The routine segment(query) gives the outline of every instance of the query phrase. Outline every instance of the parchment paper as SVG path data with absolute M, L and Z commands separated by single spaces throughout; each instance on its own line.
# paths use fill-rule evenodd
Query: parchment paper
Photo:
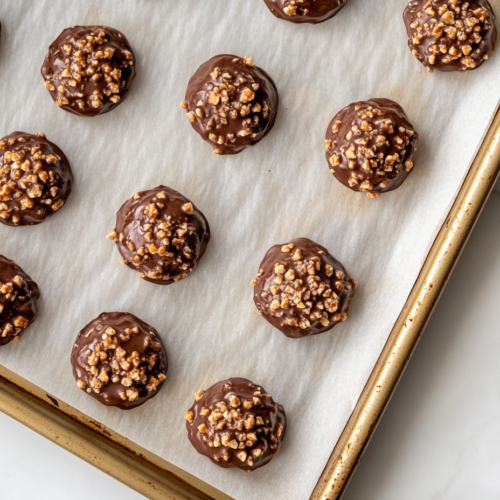
M 3 0 L 0 6 L 3 27 L 0 54 L 0 137 L 17 130 L 35 133 L 43 130 L 70 158 L 75 178 L 74 192 L 59 214 L 35 228 L 13 228 L 0 225 L 0 253 L 16 260 L 41 286 L 40 316 L 18 343 L 0 348 L 0 363 L 132 440 L 240 500 L 308 498 L 352 410 L 416 278 L 434 238 L 460 186 L 500 97 L 500 55 L 496 55 L 479 70 L 465 74 L 428 73 L 408 51 L 402 15 L 407 0 L 351 0 L 337 17 L 319 26 L 298 26 L 276 20 L 261 0 L 56 0 Z M 268 247 L 300 236 L 309 237 L 328 247 L 360 284 L 347 322 L 320 336 L 301 340 L 288 339 L 258 316 L 253 304 L 251 282 Z M 130 311 L 156 327 L 164 339 L 171 362 L 166 385 L 154 400 L 129 413 L 103 406 L 76 388 L 68 358 L 78 330 L 103 311 Z M 274 78 L 282 100 L 275 128 L 262 143 L 234 157 L 219 157 L 194 133 L 180 105 L 188 79 L 201 63 L 219 52 L 250 56 Z M 197 390 L 231 376 L 244 376 L 264 386 L 286 409 L 289 427 L 282 450 L 269 465 L 249 475 L 218 468 L 196 452 L 187 440 L 183 416 Z M 104 238 L 114 226 L 116 210 L 134 193 L 164 183 L 191 198 L 209 219 L 213 237 L 199 268 L 187 280 L 165 288 L 149 284 L 123 265 L 114 244 Z M 332 116 L 348 103 L 373 97 L 388 97 L 401 103 L 421 137 L 414 171 L 400 189 L 373 201 L 342 186 L 330 174 L 324 155 L 323 136 Z M 59 110 L 45 89 L 39 71 L 49 45 L 65 27 L 78 24 L 105 24 L 125 32 L 136 53 L 138 74 L 128 99 L 113 112 L 90 120 Z M 500 0 L 492 0 L 493 7 L 500 13 Z

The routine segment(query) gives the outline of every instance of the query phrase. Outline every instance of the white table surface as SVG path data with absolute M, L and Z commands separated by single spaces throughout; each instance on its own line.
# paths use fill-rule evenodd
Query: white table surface
M 485 209 L 382 421 L 344 496 L 344 500 L 495 500 L 500 499 L 500 353 L 500 320 L 496 315 L 500 307 L 500 181 Z M 106 499 L 135 500 L 143 497 L 6 416 L 0 412 L 0 466 L 1 498 L 5 500 L 45 499 L 58 500 L 95 500 Z

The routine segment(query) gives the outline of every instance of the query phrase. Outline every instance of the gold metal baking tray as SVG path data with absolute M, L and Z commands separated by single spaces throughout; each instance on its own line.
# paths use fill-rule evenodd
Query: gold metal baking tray
M 383 350 L 312 494 L 309 500 L 335 500 L 341 497 L 355 468 L 363 453 L 406 366 L 460 254 L 500 172 L 500 113 L 497 112 L 448 216 L 437 236 L 406 303 L 395 324 Z M 147 497 L 151 499 L 206 499 L 229 500 L 228 496 L 100 424 L 0 365 L 0 410 Z

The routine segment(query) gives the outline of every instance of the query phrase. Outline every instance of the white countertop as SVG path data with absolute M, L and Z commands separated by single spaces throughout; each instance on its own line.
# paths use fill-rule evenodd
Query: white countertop
M 473 499 L 496 500 L 500 499 L 500 431 L 500 321 L 496 316 L 500 303 L 500 185 L 499 181 L 479 221 L 383 419 L 344 496 L 344 500 L 469 500 Z M 0 444 L 1 498 L 7 500 L 43 499 L 80 500 L 112 498 L 135 500 L 143 497 L 6 416 L 0 412 Z

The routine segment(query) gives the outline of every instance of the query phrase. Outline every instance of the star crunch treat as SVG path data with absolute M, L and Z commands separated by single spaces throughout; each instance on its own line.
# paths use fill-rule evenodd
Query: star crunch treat
M 57 105 L 63 109 L 77 115 L 91 117 L 109 112 L 120 104 L 128 95 L 132 81 L 135 76 L 135 57 L 129 42 L 123 34 L 115 29 L 103 26 L 75 26 L 64 30 L 50 46 L 41 70 L 46 88 Z
M 254 145 L 264 138 L 272 129 L 276 118 L 279 102 L 278 92 L 272 79 L 265 71 L 255 65 L 250 57 L 243 58 L 232 55 L 220 55 L 214 57 L 200 66 L 190 80 L 187 88 L 185 100 L 181 103 L 181 107 L 186 110 L 188 118 L 192 126 L 204 140 L 212 145 L 214 153 L 222 155 L 237 154 L 247 147 Z
M 0 347 L 11 342 L 19 342 L 21 333 L 36 319 L 38 312 L 37 305 L 37 301 L 40 297 L 40 292 L 37 284 L 13 261 L 0 254 Z
M 43 133 L 36 135 L 29 134 L 22 132 L 14 132 L 0 140 L 0 222 L 12 226 L 22 226 L 39 224 L 58 212 L 64 205 L 72 190 L 73 177 L 69 162 L 60 148 L 48 140 Z
M 156 284 L 167 285 L 186 278 L 197 266 L 205 251 L 210 239 L 210 228 L 205 216 L 191 201 L 176 191 L 162 185 L 147 191 L 137 193 L 122 206 L 117 214 L 116 227 L 107 237 L 114 240 L 122 257 L 122 262 L 132 269 L 136 270 L 141 278 Z
M 168 362 L 164 346 L 158 332 L 151 326 L 130 313 L 112 312 L 114 313 L 103 313 L 87 325 L 78 335 L 72 350 L 71 361 L 77 387 L 92 396 L 104 405 L 117 407 L 121 409 L 131 409 L 139 406 L 158 394 L 166 378 Z
M 337 324 L 346 320 L 350 304 L 355 292 L 357 281 L 350 278 L 343 266 L 322 246 L 306 238 L 297 238 L 287 243 L 276 245 L 270 248 L 260 265 L 259 272 L 256 279 L 251 282 L 254 287 L 254 301 L 259 313 L 270 323 L 288 337 L 299 338 L 326 332 Z
M 278 18 L 297 24 L 306 23 L 315 24 L 323 22 L 335 16 L 346 4 L 347 0 L 264 0 L 270 11 Z
M 197 452 L 207 457 L 214 463 L 225 468 L 237 468 L 247 472 L 254 470 L 267 464 L 279 450 L 285 435 L 286 427 L 286 418 L 284 410 L 263 388 L 244 378 L 230 378 L 216 384 L 205 391 L 201 390 L 196 393 L 194 405 L 184 415 L 189 440 Z
M 326 158 L 331 172 L 337 180 L 354 191 L 365 192 L 369 198 L 376 198 L 382 193 L 394 190 L 400 186 L 414 167 L 413 157 L 418 140 L 418 135 L 408 120 L 401 106 L 388 99 L 377 98 L 351 104 L 340 111 L 332 120 L 327 129 L 325 139 Z
M 441 71 L 466 71 L 478 68 L 494 53 L 497 39 L 497 31 L 495 25 L 495 15 L 491 6 L 487 0 L 475 0 L 471 1 L 455 0 L 416 0 L 409 3 L 404 12 L 404 20 L 407 30 L 409 47 L 415 57 L 431 72 L 435 69 Z

